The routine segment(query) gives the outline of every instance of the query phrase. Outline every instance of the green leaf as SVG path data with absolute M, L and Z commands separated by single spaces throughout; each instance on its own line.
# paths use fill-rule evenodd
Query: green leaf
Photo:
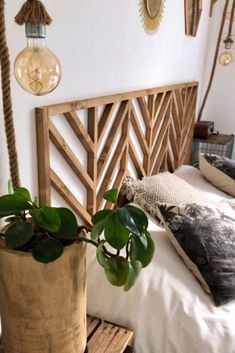
M 14 194 L 14 190 L 13 186 L 12 179 L 9 179 L 8 182 L 8 193 L 10 194 Z
M 47 206 L 43 206 L 42 208 L 30 210 L 30 214 L 34 220 L 40 227 L 49 232 L 57 232 L 60 228 L 61 224 L 61 220 L 58 211 L 54 208 Z
M 129 270 L 127 280 L 124 286 L 124 291 L 128 291 L 131 287 L 133 287 L 141 271 L 142 267 L 142 265 L 140 261 L 134 261 L 133 263 L 129 263 Z
M 96 224 L 100 221 L 107 217 L 109 214 L 113 212 L 113 211 L 109 209 L 105 209 L 100 211 L 99 211 L 94 214 L 92 218 L 92 223 L 95 225 Z
M 117 249 L 121 249 L 127 244 L 129 236 L 129 231 L 125 228 L 122 226 L 117 217 L 117 214 L 115 210 L 113 213 L 109 215 L 105 225 L 104 234 L 107 241 L 113 248 Z
M 69 209 L 65 208 L 56 208 L 61 220 L 61 224 L 59 230 L 56 232 L 51 232 L 52 235 L 58 239 L 65 240 L 73 240 L 77 238 L 78 236 L 78 226 L 77 221 L 75 216 Z
M 97 259 L 99 263 L 102 267 L 105 267 L 107 260 L 103 247 L 104 243 L 105 245 L 105 240 L 104 240 L 102 241 L 101 241 L 97 249 L 96 253 Z
M 16 249 L 26 244 L 32 239 L 34 232 L 34 225 L 25 221 L 20 221 L 11 225 L 7 230 L 5 234 L 5 239 L 7 247 L 11 249 Z
M 116 204 L 118 196 L 118 189 L 112 189 L 110 190 L 105 192 L 103 196 L 104 199 L 112 203 Z
M 128 261 L 122 257 L 113 257 L 108 259 L 104 267 L 106 276 L 108 280 L 111 284 L 115 286 L 119 286 L 119 287 L 125 284 L 127 280 L 129 268 Z
M 16 189 L 14 193 L 14 195 L 20 199 L 27 201 L 32 202 L 32 200 L 29 192 L 26 188 L 20 187 Z
M 147 243 L 147 248 L 145 248 L 139 237 L 133 236 L 131 240 L 130 253 L 130 257 L 132 262 L 139 261 L 142 263 L 143 268 L 147 266 L 151 261 L 153 257 L 155 246 L 153 241 L 149 233 L 146 230 L 145 234 L 147 239 L 148 245 Z
M 21 198 L 14 194 L 15 195 L 5 195 L 1 197 L 0 198 L 0 218 L 3 217 L 13 215 L 21 215 L 21 212 L 19 211 L 27 210 L 31 209 L 33 206 L 27 201 Z
M 91 238 L 93 241 L 97 241 L 98 237 L 99 238 L 103 231 L 105 226 L 106 220 L 106 218 L 105 218 L 101 220 L 97 223 L 95 225 L 92 229 L 91 232 Z
M 148 226 L 148 219 L 144 212 L 140 209 L 136 207 L 131 205 L 128 205 L 117 209 L 117 215 L 119 220 L 122 225 L 132 233 L 141 236 L 141 235 L 145 229 L 146 230 Z
M 37 242 L 37 243 L 34 247 L 32 253 L 34 258 L 38 261 L 44 263 L 48 263 L 54 261 L 62 255 L 63 251 L 63 246 L 61 242 L 59 240 L 51 238 L 41 240 Z

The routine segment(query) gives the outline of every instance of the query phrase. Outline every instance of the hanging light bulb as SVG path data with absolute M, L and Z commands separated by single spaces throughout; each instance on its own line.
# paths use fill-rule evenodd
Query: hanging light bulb
M 233 58 L 232 54 L 229 52 L 224 52 L 220 54 L 219 59 L 220 64 L 224 65 L 224 66 L 228 65 L 232 62 Z
M 14 73 L 17 81 L 23 89 L 32 94 L 40 96 L 52 92 L 58 85 L 61 78 L 61 67 L 58 58 L 47 48 L 45 38 L 46 36 L 45 25 L 26 23 L 26 28 L 27 46 L 16 58 L 14 66 Z

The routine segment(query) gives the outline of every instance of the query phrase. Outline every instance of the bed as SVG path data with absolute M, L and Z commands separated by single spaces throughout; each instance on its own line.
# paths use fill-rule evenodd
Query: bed
M 139 178 L 157 173 L 164 170 L 169 170 L 195 187 L 213 203 L 229 197 L 206 182 L 197 169 L 184 165 L 189 163 L 197 96 L 197 82 L 189 82 L 144 90 L 41 107 L 36 109 L 37 125 L 39 188 L 40 203 L 67 203 L 78 215 L 81 222 L 89 224 L 93 213 L 104 206 L 111 207 L 102 201 L 103 192 L 112 187 L 120 188 L 125 177 L 131 173 Z M 217 308 L 192 274 L 185 266 L 170 242 L 166 230 L 157 223 L 153 217 L 149 216 L 149 229 L 156 244 L 156 254 L 150 266 L 144 270 L 134 288 L 126 294 L 121 289 L 112 287 L 106 281 L 103 272 L 96 263 L 95 255 L 91 247 L 88 248 L 87 265 L 87 303 L 88 313 L 133 329 L 134 333 L 134 353 L 220 353 L 235 353 L 235 301 Z M 79 151 L 85 152 L 83 157 Z

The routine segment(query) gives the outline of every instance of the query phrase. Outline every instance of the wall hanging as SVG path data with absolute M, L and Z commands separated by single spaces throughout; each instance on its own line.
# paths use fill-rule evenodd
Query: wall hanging
M 14 70 L 15 76 L 17 81 L 22 88 L 33 95 L 44 95 L 54 90 L 59 84 L 61 76 L 61 69 L 59 59 L 47 48 L 45 39 L 46 37 L 46 25 L 50 25 L 52 21 L 43 4 L 38 0 L 27 0 L 15 18 L 16 23 L 19 25 L 25 24 L 26 35 L 27 39 L 27 47 L 19 53 L 15 61 Z
M 158 30 L 163 14 L 164 7 L 165 3 L 165 0 L 141 0 L 140 3 L 140 13 L 142 20 L 143 26 L 147 34 L 153 34 Z
M 185 0 L 185 32 L 187 35 L 196 36 L 200 20 L 202 9 L 202 0 Z

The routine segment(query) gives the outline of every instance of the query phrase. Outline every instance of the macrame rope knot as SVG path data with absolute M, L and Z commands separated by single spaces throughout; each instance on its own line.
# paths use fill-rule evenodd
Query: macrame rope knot
M 42 2 L 39 0 L 27 0 L 23 5 L 19 12 L 18 13 L 15 18 L 15 22 L 19 25 L 22 25 L 28 23 L 35 24 L 50 25 L 52 21 L 52 18 L 51 18 Z

